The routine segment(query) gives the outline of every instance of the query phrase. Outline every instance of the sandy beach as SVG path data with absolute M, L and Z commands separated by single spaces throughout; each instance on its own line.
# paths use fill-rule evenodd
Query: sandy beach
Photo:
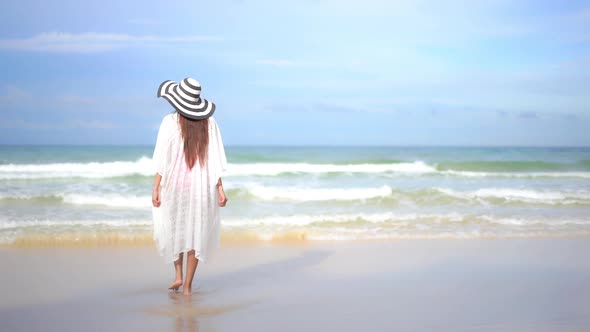
M 137 328 L 146 331 L 359 331 L 590 331 L 590 261 L 585 258 L 590 249 L 588 238 L 553 238 L 555 239 L 431 240 L 328 242 L 225 244 L 218 252 L 213 261 L 198 268 L 193 295 L 188 297 L 165 289 L 173 276 L 172 267 L 164 264 L 152 246 L 73 247 L 63 248 L 4 248 L 0 250 L 0 263 L 3 269 L 0 285 L 0 319 L 3 331 L 123 331 Z

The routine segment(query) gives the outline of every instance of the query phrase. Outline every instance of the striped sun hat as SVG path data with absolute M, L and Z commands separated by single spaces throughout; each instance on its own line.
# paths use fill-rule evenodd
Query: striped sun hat
M 159 87 L 157 96 L 165 98 L 175 109 L 183 115 L 189 118 L 198 120 L 210 117 L 215 112 L 215 104 L 205 99 L 200 97 L 201 90 L 201 86 L 199 82 L 192 78 L 185 78 L 178 85 L 176 82 L 169 80 L 162 82 Z

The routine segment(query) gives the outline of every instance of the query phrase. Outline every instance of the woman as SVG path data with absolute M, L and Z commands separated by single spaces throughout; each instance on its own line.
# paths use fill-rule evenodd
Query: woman
M 183 294 L 187 295 L 191 294 L 192 282 L 198 262 L 207 260 L 219 245 L 220 231 L 219 207 L 225 207 L 227 200 L 223 187 L 221 176 L 227 165 L 225 153 L 219 129 L 212 115 L 215 110 L 215 104 L 200 97 L 201 88 L 199 82 L 191 78 L 186 78 L 179 84 L 172 81 L 165 81 L 159 87 L 158 96 L 166 99 L 176 111 L 165 116 L 160 126 L 153 157 L 156 172 L 152 197 L 154 224 L 154 236 L 160 255 L 164 256 L 166 263 L 174 262 L 176 279 L 168 288 L 175 291 L 183 286 Z M 185 251 L 187 258 L 186 277 L 183 285 L 183 258 Z

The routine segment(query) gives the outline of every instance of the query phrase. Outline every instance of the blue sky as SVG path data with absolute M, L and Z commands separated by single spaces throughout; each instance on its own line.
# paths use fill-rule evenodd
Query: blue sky
M 0 144 L 153 144 L 160 120 L 171 109 L 166 101 L 155 97 L 158 85 L 163 81 L 194 77 L 203 84 L 203 96 L 217 103 L 216 118 L 228 145 L 590 145 L 590 1 L 320 1 L 136 1 L 25 0 L 0 3 Z

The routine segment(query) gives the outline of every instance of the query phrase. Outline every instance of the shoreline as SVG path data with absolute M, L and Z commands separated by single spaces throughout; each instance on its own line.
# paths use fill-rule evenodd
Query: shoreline
M 451 330 L 570 331 L 586 331 L 590 326 L 590 262 L 586 258 L 590 243 L 586 238 L 547 239 L 470 239 L 466 241 L 447 240 L 345 241 L 304 241 L 305 245 L 282 243 L 260 242 L 252 244 L 224 243 L 211 262 L 198 266 L 192 297 L 185 297 L 166 289 L 173 276 L 173 267 L 163 262 L 154 247 L 139 246 L 32 248 L 0 248 L 0 263 L 3 267 L 1 283 L 0 318 L 7 331 L 61 330 L 70 331 L 91 328 L 100 331 L 140 328 L 157 331 L 180 331 L 190 327 L 205 331 L 248 331 L 271 330 L 294 331 L 358 330 L 387 331 L 398 329 L 417 331 Z
M 381 238 L 335 239 L 310 239 L 304 230 L 294 230 L 268 237 L 254 232 L 222 232 L 221 237 L 222 246 L 292 245 L 323 245 L 338 244 L 347 245 L 357 243 L 381 243 L 407 241 L 461 241 L 528 240 L 573 239 L 590 239 L 590 233 L 564 234 L 534 234 L 526 235 L 516 234 L 511 236 L 503 235 L 493 236 L 489 235 L 471 236 L 450 236 L 445 234 L 428 236 L 424 235 Z M 98 234 L 88 233 L 35 234 L 28 234 L 17 238 L 12 242 L 0 243 L 0 249 L 32 249 L 55 248 L 122 248 L 127 247 L 150 248 L 156 245 L 151 232 L 138 235 L 131 235 L 112 232 Z

